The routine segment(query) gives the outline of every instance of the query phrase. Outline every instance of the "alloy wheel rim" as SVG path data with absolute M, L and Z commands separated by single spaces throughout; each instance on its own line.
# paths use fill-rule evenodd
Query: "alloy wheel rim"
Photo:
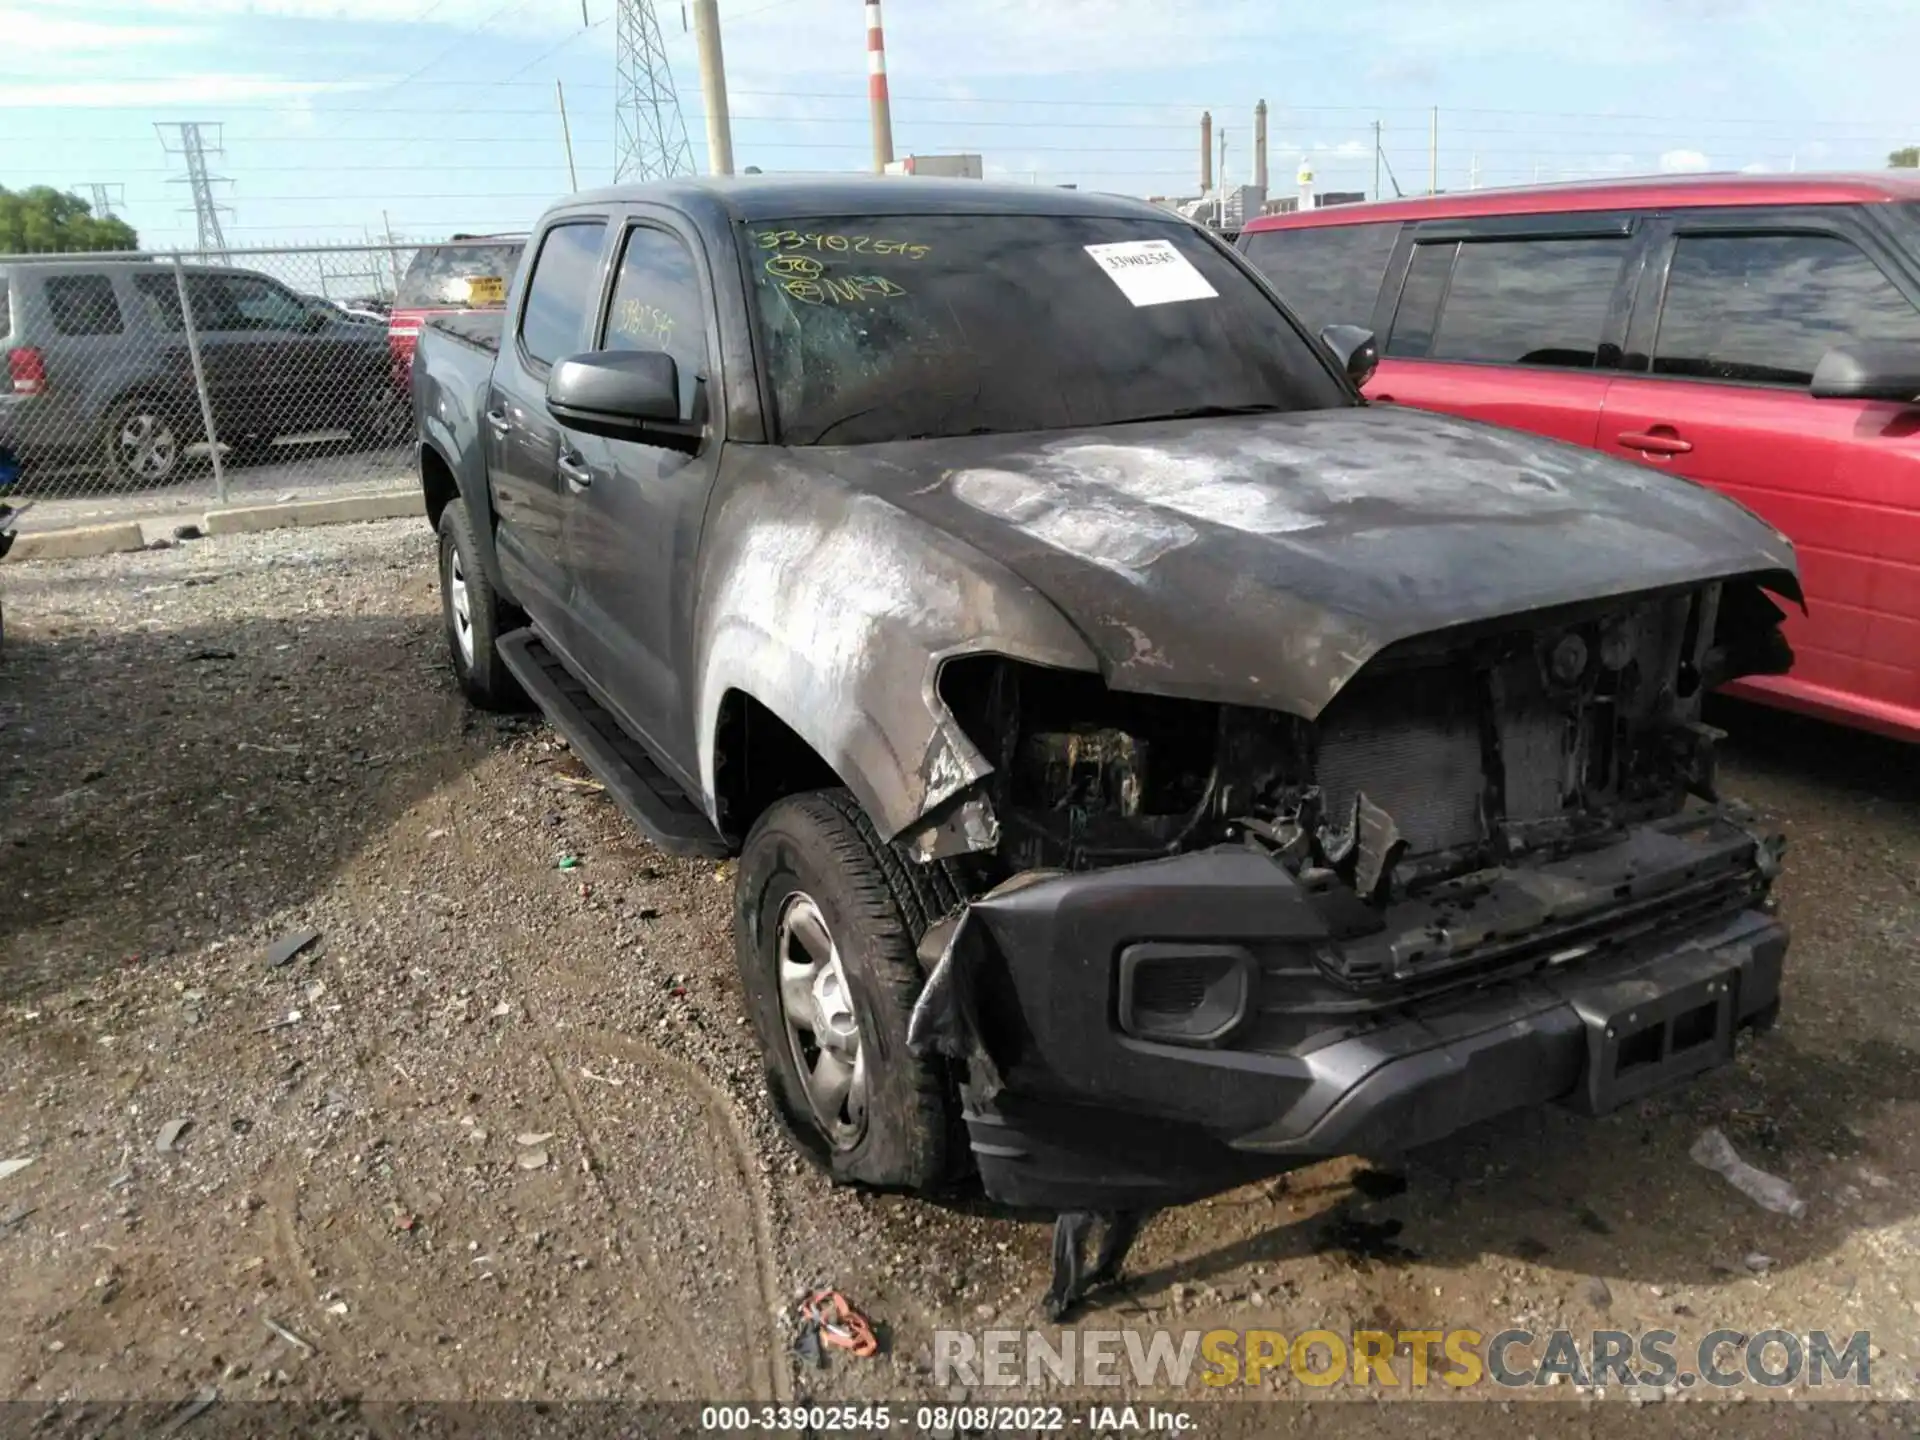
M 795 892 L 784 901 L 776 927 L 776 956 L 780 1010 L 805 1096 L 816 1123 L 837 1149 L 849 1149 L 864 1134 L 868 1102 L 867 1077 L 859 1021 L 842 958 L 819 904 L 805 892 Z
M 448 584 L 450 605 L 453 617 L 455 639 L 463 662 L 470 667 L 473 663 L 474 648 L 470 594 L 458 546 L 450 548 L 448 567 Z
M 144 479 L 161 479 L 173 469 L 178 455 L 177 438 L 168 422 L 149 412 L 140 412 L 126 417 L 115 440 L 123 467 L 130 473 Z

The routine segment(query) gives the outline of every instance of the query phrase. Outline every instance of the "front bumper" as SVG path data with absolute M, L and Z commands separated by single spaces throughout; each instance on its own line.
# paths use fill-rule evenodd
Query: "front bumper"
M 1765 863 L 1755 856 L 1747 892 L 1721 886 L 1717 910 L 1672 903 L 1649 919 L 1646 902 L 1616 904 L 1611 920 L 1543 921 L 1547 946 L 1398 985 L 1330 983 L 1326 964 L 1299 958 L 1324 945 L 1328 927 L 1282 870 L 1252 852 L 1222 851 L 1051 879 L 977 902 L 943 952 L 926 1004 L 952 1008 L 939 1047 L 968 1061 L 963 1097 L 971 1144 L 986 1192 L 1001 1203 L 1056 1209 L 1141 1209 L 1190 1200 L 1326 1156 L 1396 1153 L 1519 1108 L 1558 1101 L 1590 1114 L 1603 1112 L 1727 1062 L 1739 1027 L 1768 1024 L 1777 1011 L 1787 932 L 1763 907 Z M 1238 1023 L 1207 1044 L 1172 1044 L 1125 1033 L 1118 1001 L 1120 958 L 1142 941 L 1243 949 L 1254 958 L 1254 998 Z M 1737 855 L 1743 831 L 1714 820 L 1694 848 Z

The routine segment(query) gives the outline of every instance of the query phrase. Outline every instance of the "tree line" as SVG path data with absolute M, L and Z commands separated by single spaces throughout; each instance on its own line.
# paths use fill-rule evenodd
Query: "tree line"
M 124 221 L 111 216 L 95 216 L 89 203 L 77 195 L 45 186 L 35 186 L 16 192 L 0 186 L 0 253 L 53 253 L 77 251 L 130 250 L 138 249 L 138 233 Z

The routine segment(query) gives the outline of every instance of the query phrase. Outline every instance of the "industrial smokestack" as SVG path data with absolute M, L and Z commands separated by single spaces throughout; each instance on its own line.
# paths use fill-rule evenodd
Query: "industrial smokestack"
M 1267 190 L 1269 181 L 1268 156 L 1268 107 L 1266 101 L 1260 100 L 1255 109 L 1254 157 L 1253 185 L 1264 195 Z
M 1213 159 L 1212 120 L 1210 111 L 1204 111 L 1201 120 L 1201 130 L 1200 153 L 1201 157 L 1200 186 L 1202 194 L 1211 192 L 1213 185 Z
M 874 168 L 877 173 L 884 173 L 894 158 L 881 10 L 878 0 L 866 0 L 865 9 L 868 37 L 869 80 L 872 121 Z

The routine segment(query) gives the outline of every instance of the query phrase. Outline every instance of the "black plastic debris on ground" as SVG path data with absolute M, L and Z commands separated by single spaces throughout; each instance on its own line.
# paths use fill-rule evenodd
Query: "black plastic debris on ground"
M 266 952 L 265 960 L 268 968 L 280 968 L 286 965 L 320 938 L 319 932 L 311 930 L 291 931 L 273 943 Z

